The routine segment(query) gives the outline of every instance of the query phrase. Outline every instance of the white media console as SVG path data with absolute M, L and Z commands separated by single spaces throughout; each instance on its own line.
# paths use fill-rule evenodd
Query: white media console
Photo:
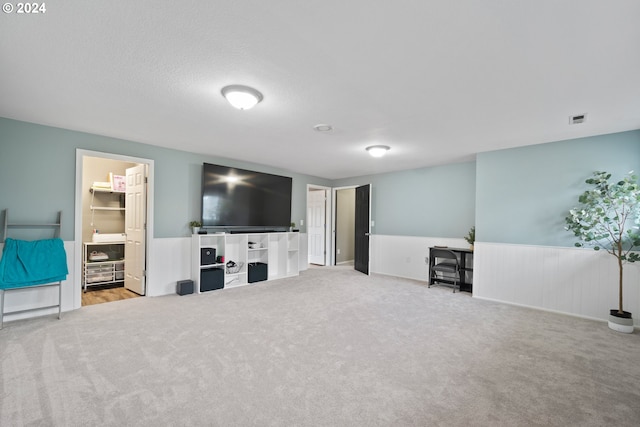
M 229 288 L 257 283 L 262 280 L 272 280 L 299 275 L 299 232 L 277 232 L 276 233 L 220 234 L 198 234 L 192 235 L 192 279 L 194 283 L 194 292 L 198 293 L 209 290 L 224 288 Z M 215 249 L 215 257 L 224 257 L 224 261 L 215 261 L 210 258 L 202 258 L 202 249 L 208 250 Z M 233 261 L 239 268 L 227 268 L 228 261 Z M 218 284 L 212 289 L 209 285 L 213 279 Z

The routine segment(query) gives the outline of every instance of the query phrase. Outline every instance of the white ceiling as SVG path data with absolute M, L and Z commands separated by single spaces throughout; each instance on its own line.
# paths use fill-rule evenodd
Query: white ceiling
M 46 13 L 35 15 L 1 13 L 0 20 L 0 116 L 201 153 L 249 161 L 331 179 L 400 170 L 470 160 L 479 152 L 640 128 L 640 0 L 484 0 L 366 0 L 142 1 L 120 0 L 101 1 L 71 0 L 46 3 Z M 250 111 L 235 110 L 220 96 L 220 89 L 228 84 L 248 84 L 264 93 L 264 101 Z M 364 147 L 374 144 L 391 145 L 391 151 L 382 159 L 369 158 Z M 569 115 L 587 113 L 586 123 L 569 126 Z M 333 125 L 333 133 L 317 133 L 312 126 L 323 122 Z

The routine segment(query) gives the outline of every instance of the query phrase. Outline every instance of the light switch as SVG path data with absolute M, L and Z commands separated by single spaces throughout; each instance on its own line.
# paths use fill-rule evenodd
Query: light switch
M 304 220 L 300 220 L 300 226 L 303 226 L 304 224 Z

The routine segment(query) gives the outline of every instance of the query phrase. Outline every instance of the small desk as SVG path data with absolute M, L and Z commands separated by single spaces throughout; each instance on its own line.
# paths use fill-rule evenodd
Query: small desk
M 429 247 L 429 284 L 431 285 L 431 270 L 434 265 L 435 260 L 432 254 L 432 249 L 445 249 L 454 252 L 458 257 L 460 264 L 461 272 L 460 291 L 472 292 L 473 280 L 473 251 L 468 248 L 438 247 Z M 453 281 L 442 279 L 438 282 L 453 284 Z

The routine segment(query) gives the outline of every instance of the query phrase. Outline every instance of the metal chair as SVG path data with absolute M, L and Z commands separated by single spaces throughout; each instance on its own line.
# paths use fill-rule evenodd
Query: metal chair
M 428 288 L 432 285 L 441 285 L 453 287 L 453 291 L 455 294 L 456 288 L 460 290 L 461 273 L 460 262 L 453 251 L 445 249 L 432 249 L 431 254 L 432 259 L 431 262 L 430 274 Z

